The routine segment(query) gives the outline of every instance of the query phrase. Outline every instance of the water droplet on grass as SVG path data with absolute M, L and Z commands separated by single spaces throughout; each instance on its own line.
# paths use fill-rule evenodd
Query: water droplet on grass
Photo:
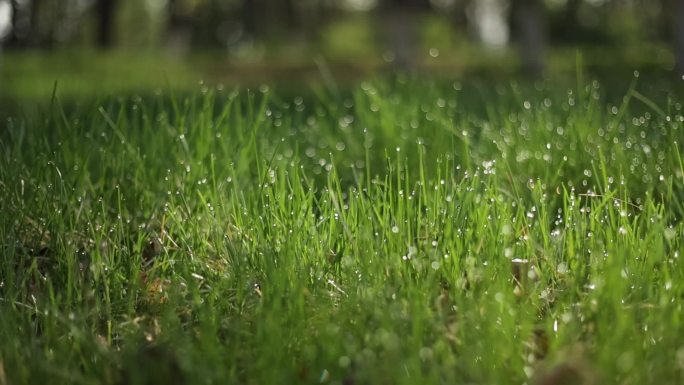
M 626 351 L 620 355 L 617 361 L 617 365 L 620 370 L 624 372 L 627 372 L 631 370 L 634 364 L 635 359 L 634 354 L 630 351 Z
M 666 240 L 670 241 L 671 240 L 675 237 L 676 233 L 674 229 L 672 228 L 668 228 L 664 230 L 664 234 L 663 234 Z
M 330 378 L 330 373 L 326 370 L 328 369 L 324 369 L 321 373 L 319 377 L 319 383 L 323 383 L 328 381 Z
M 533 368 L 530 366 L 525 366 L 523 369 L 524 372 L 527 377 L 528 378 L 532 378 L 535 372 Z
M 677 366 L 681 369 L 684 369 L 684 345 L 677 350 L 676 355 Z
M 422 347 L 419 351 L 419 355 L 422 361 L 427 361 L 433 358 L 433 350 L 428 347 Z
M 351 359 L 347 356 L 341 356 L 338 361 L 339 366 L 343 368 L 348 368 L 351 363 Z
M 573 314 L 569 312 L 566 312 L 562 314 L 561 317 L 562 322 L 566 324 L 573 320 Z

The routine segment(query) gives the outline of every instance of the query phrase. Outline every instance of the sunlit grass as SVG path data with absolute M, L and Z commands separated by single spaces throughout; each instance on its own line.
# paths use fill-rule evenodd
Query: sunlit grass
M 636 80 L 617 104 L 607 100 L 598 81 L 570 89 L 537 84 L 536 89 L 513 84 L 489 88 L 457 83 L 435 84 L 400 78 L 394 81 L 363 82 L 348 95 L 318 88 L 287 99 L 276 90 L 206 90 L 190 97 L 120 98 L 63 107 L 57 98 L 39 114 L 9 118 L 0 137 L 0 256 L 0 383 L 229 383 L 252 384 L 329 383 L 333 384 L 552 383 L 559 375 L 576 383 L 677 383 L 684 380 L 682 229 L 684 167 L 680 156 L 684 118 L 680 100 L 654 101 L 639 93 Z

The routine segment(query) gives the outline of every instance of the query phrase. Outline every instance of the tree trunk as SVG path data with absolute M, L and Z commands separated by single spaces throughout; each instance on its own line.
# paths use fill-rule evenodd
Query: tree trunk
M 168 16 L 167 25 L 167 29 L 171 30 L 175 28 L 179 23 L 178 8 L 178 0 L 168 0 L 167 5 Z
M 574 23 L 577 18 L 578 12 L 582 2 L 582 0 L 568 0 L 566 4 L 565 13 L 567 17 L 571 19 L 571 23 L 572 21 Z
M 176 0 L 169 0 L 167 4 L 167 11 L 168 9 L 166 32 L 165 40 L 167 49 L 172 53 L 176 55 L 184 55 L 190 47 L 191 43 L 191 24 L 188 19 L 187 15 L 182 14 L 182 10 L 179 9 L 179 2 Z
M 430 9 L 430 0 L 390 0 L 388 5 L 391 7 L 401 7 L 417 9 Z
M 299 27 L 299 19 L 298 14 L 294 0 L 283 0 L 283 4 L 287 26 L 287 27 L 291 29 L 295 29 Z
M 455 2 L 455 5 L 451 12 L 453 17 L 452 19 L 455 24 L 456 29 L 458 30 L 467 32 L 469 27 L 468 24 L 469 23 L 468 16 L 468 10 L 470 9 L 472 0 L 461 0 Z
M 378 16 L 380 17 L 383 39 L 387 47 L 394 56 L 394 67 L 402 71 L 410 71 L 414 70 L 417 64 L 416 58 L 420 56 L 420 42 L 418 30 L 418 19 L 422 11 L 429 9 L 430 5 L 429 0 L 391 0 L 385 2 L 381 8 Z
M 676 63 L 676 70 L 678 74 L 684 76 L 684 0 L 672 0 L 672 11 L 670 18 L 673 47 Z
M 254 37 L 264 32 L 261 23 L 265 13 L 269 10 L 264 7 L 268 4 L 265 4 L 264 0 L 243 0 L 242 11 L 245 30 L 248 34 Z
M 30 24 L 30 34 L 29 39 L 32 44 L 36 45 L 41 43 L 41 39 L 39 25 L 40 6 L 42 1 L 40 0 L 32 0 L 30 4 L 30 12 L 29 16 Z
M 20 16 L 19 13 L 19 3 L 15 0 L 11 0 L 9 1 L 11 11 L 10 26 L 9 34 L 6 36 L 7 40 L 7 46 L 16 46 L 20 45 L 19 40 L 17 34 L 18 21 Z
M 539 0 L 513 0 L 513 18 L 515 24 L 523 69 L 526 73 L 532 76 L 540 76 L 544 68 L 544 59 L 543 59 L 546 41 L 545 30 L 543 19 L 543 6 Z
M 117 0 L 98 0 L 96 8 L 98 21 L 97 38 L 97 44 L 102 48 L 109 48 L 114 44 L 115 36 L 114 30 L 115 26 L 115 15 Z

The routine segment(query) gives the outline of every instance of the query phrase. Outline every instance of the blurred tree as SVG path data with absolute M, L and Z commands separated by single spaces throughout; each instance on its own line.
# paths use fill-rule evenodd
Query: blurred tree
M 510 2 L 507 0 L 480 0 L 469 3 L 468 16 L 472 30 L 479 41 L 490 47 L 499 48 L 508 44 L 510 40 L 510 31 L 511 27 L 510 12 Z
M 298 0 L 297 3 L 299 6 L 297 15 L 299 24 L 304 37 L 309 43 L 314 44 L 319 41 L 321 28 L 329 21 L 331 14 L 331 7 L 326 1 L 320 0 Z
M 512 5 L 512 11 L 513 25 L 517 41 L 519 45 L 521 61 L 524 71 L 531 76 L 540 76 L 544 68 L 544 53 L 546 42 L 546 32 L 544 22 L 544 4 L 539 0 L 513 0 Z
M 668 6 L 669 10 L 668 14 L 670 19 L 671 32 L 676 65 L 676 70 L 678 74 L 684 76 L 684 0 L 670 0 Z
M 22 1 L 16 0 L 7 0 L 11 6 L 12 14 L 11 19 L 12 23 L 12 32 L 9 38 L 8 45 L 13 48 L 23 48 L 36 45 L 40 42 L 38 19 L 41 2 L 41 0 L 26 0 Z
M 382 30 L 381 34 L 386 45 L 394 59 L 394 64 L 396 68 L 405 71 L 410 71 L 414 69 L 417 63 L 416 59 L 419 55 L 420 49 L 420 40 L 418 30 L 418 18 L 425 12 L 430 9 L 431 5 L 429 0 L 384 0 L 381 5 L 377 16 L 381 18 L 380 23 Z
M 190 40 L 193 47 L 210 48 L 216 48 L 221 46 L 221 39 L 217 32 L 221 23 L 227 19 L 225 6 L 226 2 L 215 0 L 206 0 L 202 1 L 188 2 L 189 18 L 191 26 Z
M 167 13 L 167 22 L 165 42 L 170 51 L 178 54 L 182 54 L 189 50 L 192 30 L 192 16 L 182 0 L 168 0 L 166 7 Z
M 8 42 L 8 46 L 12 47 L 21 46 L 21 31 L 22 27 L 21 22 L 21 9 L 18 0 L 10 0 L 9 2 L 11 11 L 11 15 L 10 24 L 11 24 Z
M 243 0 L 245 13 L 248 17 L 246 24 L 249 32 L 264 39 L 269 39 L 277 34 L 286 33 L 301 28 L 299 12 L 299 2 L 292 0 Z
M 0 43 L 2 43 L 5 38 L 12 33 L 13 23 L 13 4 L 8 0 L 0 0 Z M 2 47 L 0 44 L 0 51 Z
M 284 15 L 285 21 L 288 27 L 292 29 L 295 29 L 299 27 L 299 22 L 298 11 L 295 5 L 295 0 L 282 0 L 282 7 L 284 11 Z
M 10 14 L 10 31 L 11 35 L 15 35 L 15 32 L 17 24 L 19 11 L 18 12 L 18 7 L 17 0 L 9 0 Z
M 680 74 L 684 71 L 684 0 L 0 0 L 10 5 L 12 32 L 5 37 L 8 48 L 49 47 L 54 44 L 84 45 L 93 42 L 100 47 L 111 47 L 119 40 L 121 46 L 132 47 L 150 46 L 162 40 L 175 50 L 184 53 L 193 48 L 222 48 L 238 55 L 251 52 L 277 52 L 300 57 L 320 49 L 322 53 L 332 40 L 323 37 L 332 24 L 355 19 L 368 30 L 354 38 L 347 38 L 349 31 L 340 34 L 347 46 L 366 46 L 363 57 L 370 58 L 378 51 L 384 49 L 385 58 L 394 58 L 394 65 L 401 70 L 413 70 L 428 52 L 421 52 L 422 45 L 430 45 L 442 35 L 466 32 L 469 27 L 484 24 L 480 14 L 486 4 L 496 4 L 498 20 L 499 45 L 507 44 L 509 29 L 519 49 L 522 66 L 527 73 L 538 76 L 544 69 L 544 53 L 547 43 L 585 47 L 592 46 L 608 46 L 617 54 L 631 50 L 630 56 L 637 57 L 640 51 L 634 49 L 653 43 L 669 43 Z M 445 14 L 456 24 L 455 30 L 445 28 L 425 40 L 425 27 L 438 13 Z M 449 50 L 450 44 L 444 44 L 442 50 Z
M 455 23 L 458 29 L 462 31 L 468 31 L 469 28 L 468 23 L 468 11 L 471 7 L 474 0 L 452 0 L 450 5 L 451 6 L 445 9 L 450 11 L 453 15 Z
M 43 0 L 31 0 L 29 6 L 29 40 L 31 44 L 39 44 L 41 40 L 40 33 L 39 22 L 39 18 L 41 7 Z
M 551 44 L 566 44 L 584 40 L 601 41 L 595 36 L 589 36 L 583 23 L 579 22 L 580 9 L 583 4 L 584 0 L 565 0 L 567 1 L 548 0 L 547 15 L 549 23 L 549 37 Z
M 257 35 L 261 30 L 260 26 L 259 9 L 263 7 L 262 2 L 265 0 L 242 0 L 242 16 L 245 28 L 246 31 L 252 35 Z
M 97 0 L 95 10 L 97 13 L 97 44 L 103 48 L 108 48 L 114 45 L 115 39 L 115 17 L 118 0 Z

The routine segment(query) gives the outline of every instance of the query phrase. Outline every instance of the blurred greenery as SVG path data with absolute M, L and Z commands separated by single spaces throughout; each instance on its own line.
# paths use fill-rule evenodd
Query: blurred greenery
M 67 68 L 82 82 L 88 82 L 92 72 L 108 75 L 121 66 L 128 83 L 149 87 L 148 69 L 158 66 L 182 84 L 186 78 L 230 78 L 217 72 L 230 71 L 255 73 L 267 80 L 281 68 L 291 77 L 291 68 L 304 72 L 324 59 L 334 70 L 338 66 L 361 69 L 362 73 L 379 68 L 432 72 L 438 69 L 456 76 L 465 72 L 493 69 L 510 73 L 520 72 L 527 64 L 538 65 L 552 74 L 573 66 L 575 61 L 566 59 L 568 51 L 572 59 L 579 48 L 584 54 L 587 65 L 631 71 L 646 68 L 666 72 L 674 69 L 678 61 L 684 60 L 684 40 L 676 38 L 680 27 L 678 2 L 663 0 L 234 0 L 0 0 L 0 8 L 12 10 L 5 18 L 10 27 L 4 39 L 5 54 L 0 53 L 3 77 L 0 92 L 19 97 L 33 91 L 21 90 L 30 83 L 46 88 L 41 78 L 47 77 L 49 84 Z M 0 38 L 2 42 L 3 18 L 0 11 Z M 90 66 L 103 66 L 101 70 L 91 70 Z M 96 76 L 96 83 L 109 82 Z
M 250 87 L 276 82 L 285 87 L 332 81 L 335 87 L 347 87 L 366 77 L 380 75 L 393 68 L 376 51 L 345 47 L 344 39 L 337 39 L 334 30 L 327 36 L 330 40 L 329 54 L 295 57 L 285 54 L 279 55 L 272 52 L 269 60 L 255 62 L 248 56 L 241 59 L 233 59 L 208 51 L 180 57 L 157 51 L 143 53 L 120 50 L 103 52 L 95 50 L 79 50 L 46 52 L 38 51 L 7 52 L 0 63 L 0 102 L 18 104 L 49 99 L 56 84 L 61 96 L 68 99 L 86 96 L 100 96 L 146 92 L 151 93 L 162 90 L 194 91 L 201 82 L 215 86 L 233 87 L 239 85 Z M 609 50 L 593 47 L 556 49 L 547 54 L 547 67 L 552 79 L 571 81 L 575 77 L 577 65 L 581 65 L 592 74 L 608 81 L 616 81 L 631 76 L 634 70 L 659 78 L 673 66 L 674 59 L 666 46 L 649 45 L 622 50 Z M 457 51 L 443 48 L 459 43 L 446 40 L 436 45 L 440 55 L 434 59 L 427 51 L 417 60 L 425 78 L 444 79 L 479 78 L 501 80 L 515 74 L 519 67 L 518 58 L 513 50 L 491 51 L 466 43 Z M 355 49 L 352 59 L 344 60 L 340 58 Z M 326 71 L 331 71 L 331 79 L 326 78 Z M 577 63 L 578 54 L 582 59 L 582 63 Z

